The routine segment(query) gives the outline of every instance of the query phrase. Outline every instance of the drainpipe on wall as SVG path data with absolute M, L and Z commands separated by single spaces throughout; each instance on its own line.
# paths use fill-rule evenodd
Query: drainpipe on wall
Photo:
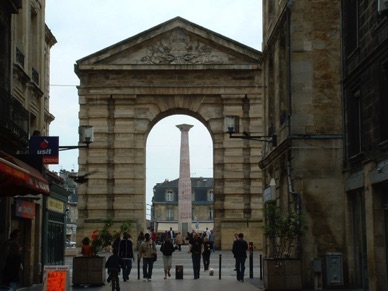
M 288 88 L 287 88 L 289 107 L 288 105 L 289 110 L 288 115 L 288 135 L 291 135 L 291 127 L 292 105 L 291 81 L 291 22 L 290 18 L 291 12 L 290 7 L 292 3 L 292 1 L 288 1 L 287 8 L 287 30 L 288 28 L 287 35 L 287 48 L 288 46 L 287 53 L 288 73 L 288 78 L 287 82 Z
M 292 196 L 294 200 L 294 209 L 297 215 L 301 213 L 301 200 L 300 193 L 295 191 L 292 180 L 291 173 L 291 163 L 289 160 L 287 163 L 287 171 L 289 194 L 292 195 Z M 300 239 L 298 236 L 296 244 L 296 257 L 300 258 L 301 256 L 301 248 Z

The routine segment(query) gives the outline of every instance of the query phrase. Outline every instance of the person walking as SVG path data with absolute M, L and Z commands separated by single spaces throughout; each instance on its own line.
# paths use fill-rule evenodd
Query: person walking
M 150 235 L 151 234 L 147 233 L 145 235 L 145 239 L 140 246 L 140 249 L 138 255 L 139 259 L 143 259 L 143 281 L 151 281 L 154 259 L 156 255 L 156 245 L 154 241 L 150 239 Z
M 175 240 L 175 244 L 176 244 L 179 251 L 181 251 L 181 247 L 184 243 L 184 240 L 182 235 L 179 231 L 176 235 Z
M 207 226 L 205 232 L 207 237 L 209 237 L 211 232 L 208 228 Z
M 201 256 L 203 249 L 203 245 L 198 233 L 193 233 L 193 238 L 189 241 L 190 245 L 189 252 L 191 252 L 192 257 L 193 271 L 194 275 L 194 279 L 199 279 L 200 275 L 200 266 Z
M 204 271 L 205 271 L 209 270 L 210 260 L 211 250 L 211 246 L 208 237 L 205 237 L 203 243 L 202 260 L 203 258 Z
M 215 235 L 213 230 L 211 230 L 210 233 L 209 237 L 209 241 L 211 248 L 211 250 L 214 254 L 215 250 L 215 245 L 214 247 L 215 239 Z
M 123 235 L 123 239 L 120 241 L 119 246 L 119 255 L 123 260 L 124 265 L 123 268 L 123 280 L 125 283 L 128 279 L 129 281 L 129 276 L 131 272 L 132 266 L 132 262 L 134 257 L 133 250 L 133 245 L 131 237 L 128 233 L 129 232 L 124 232 Z
M 22 261 L 22 257 L 21 253 L 23 248 L 18 241 L 20 233 L 20 230 L 15 230 L 11 232 L 10 237 L 5 243 L 2 248 L 1 257 L 2 264 L 1 265 L 1 283 L 15 291 L 20 280 L 19 271 L 23 268 Z
M 174 246 L 169 236 L 167 235 L 160 248 L 160 250 L 163 254 L 164 274 L 164 279 L 167 279 L 167 275 L 169 277 L 171 277 L 171 273 L 170 272 L 172 264 L 172 254 L 175 250 Z
M 139 251 L 141 243 L 143 242 L 145 238 L 144 237 L 144 233 L 141 231 L 140 231 L 138 236 L 137 239 L 137 250 Z
M 118 253 L 119 249 L 119 245 L 121 240 L 121 234 L 118 234 L 115 238 L 112 244 L 112 252 L 115 251 L 117 251 Z
M 244 282 L 245 261 L 246 261 L 247 256 L 246 251 L 247 253 L 248 246 L 247 242 L 243 239 L 244 237 L 243 233 L 238 233 L 238 238 L 234 241 L 233 245 L 232 250 L 235 260 L 235 265 L 237 276 L 237 281 Z
M 124 268 L 124 264 L 123 260 L 118 254 L 118 250 L 114 249 L 112 254 L 108 259 L 105 264 L 105 268 L 106 268 L 108 272 L 108 276 L 107 280 L 108 284 L 112 279 L 112 275 L 113 276 L 117 277 L 116 287 L 116 291 L 120 291 L 119 281 L 119 277 L 118 277 L 121 268 Z
M 169 232 L 170 233 L 168 233 L 170 237 L 171 242 L 174 244 L 175 237 L 175 233 L 172 228 L 171 226 Z

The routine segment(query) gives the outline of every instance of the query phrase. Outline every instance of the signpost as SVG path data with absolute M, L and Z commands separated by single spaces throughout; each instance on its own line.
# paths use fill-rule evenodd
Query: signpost
M 34 136 L 30 138 L 29 145 L 29 154 L 32 155 L 37 155 L 42 156 L 43 162 L 45 164 L 58 164 L 59 162 L 59 137 L 43 136 Z

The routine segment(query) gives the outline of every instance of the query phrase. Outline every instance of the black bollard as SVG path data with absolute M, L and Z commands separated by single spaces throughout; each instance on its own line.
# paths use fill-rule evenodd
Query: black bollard
M 137 262 L 137 266 L 138 272 L 137 271 L 138 275 L 138 280 L 140 280 L 140 259 L 138 256 Z
M 253 242 L 249 242 L 249 278 L 253 278 Z
M 219 257 L 219 280 L 221 280 L 221 267 L 222 263 L 221 265 L 222 261 L 222 254 L 220 254 Z
M 260 280 L 263 280 L 263 276 L 262 261 L 262 257 L 261 253 L 259 257 L 260 263 Z

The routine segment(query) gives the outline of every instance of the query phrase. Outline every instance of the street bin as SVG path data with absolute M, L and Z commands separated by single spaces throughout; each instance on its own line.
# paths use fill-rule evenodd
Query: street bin
M 176 269 L 175 274 L 176 279 L 183 279 L 183 265 L 176 265 Z

